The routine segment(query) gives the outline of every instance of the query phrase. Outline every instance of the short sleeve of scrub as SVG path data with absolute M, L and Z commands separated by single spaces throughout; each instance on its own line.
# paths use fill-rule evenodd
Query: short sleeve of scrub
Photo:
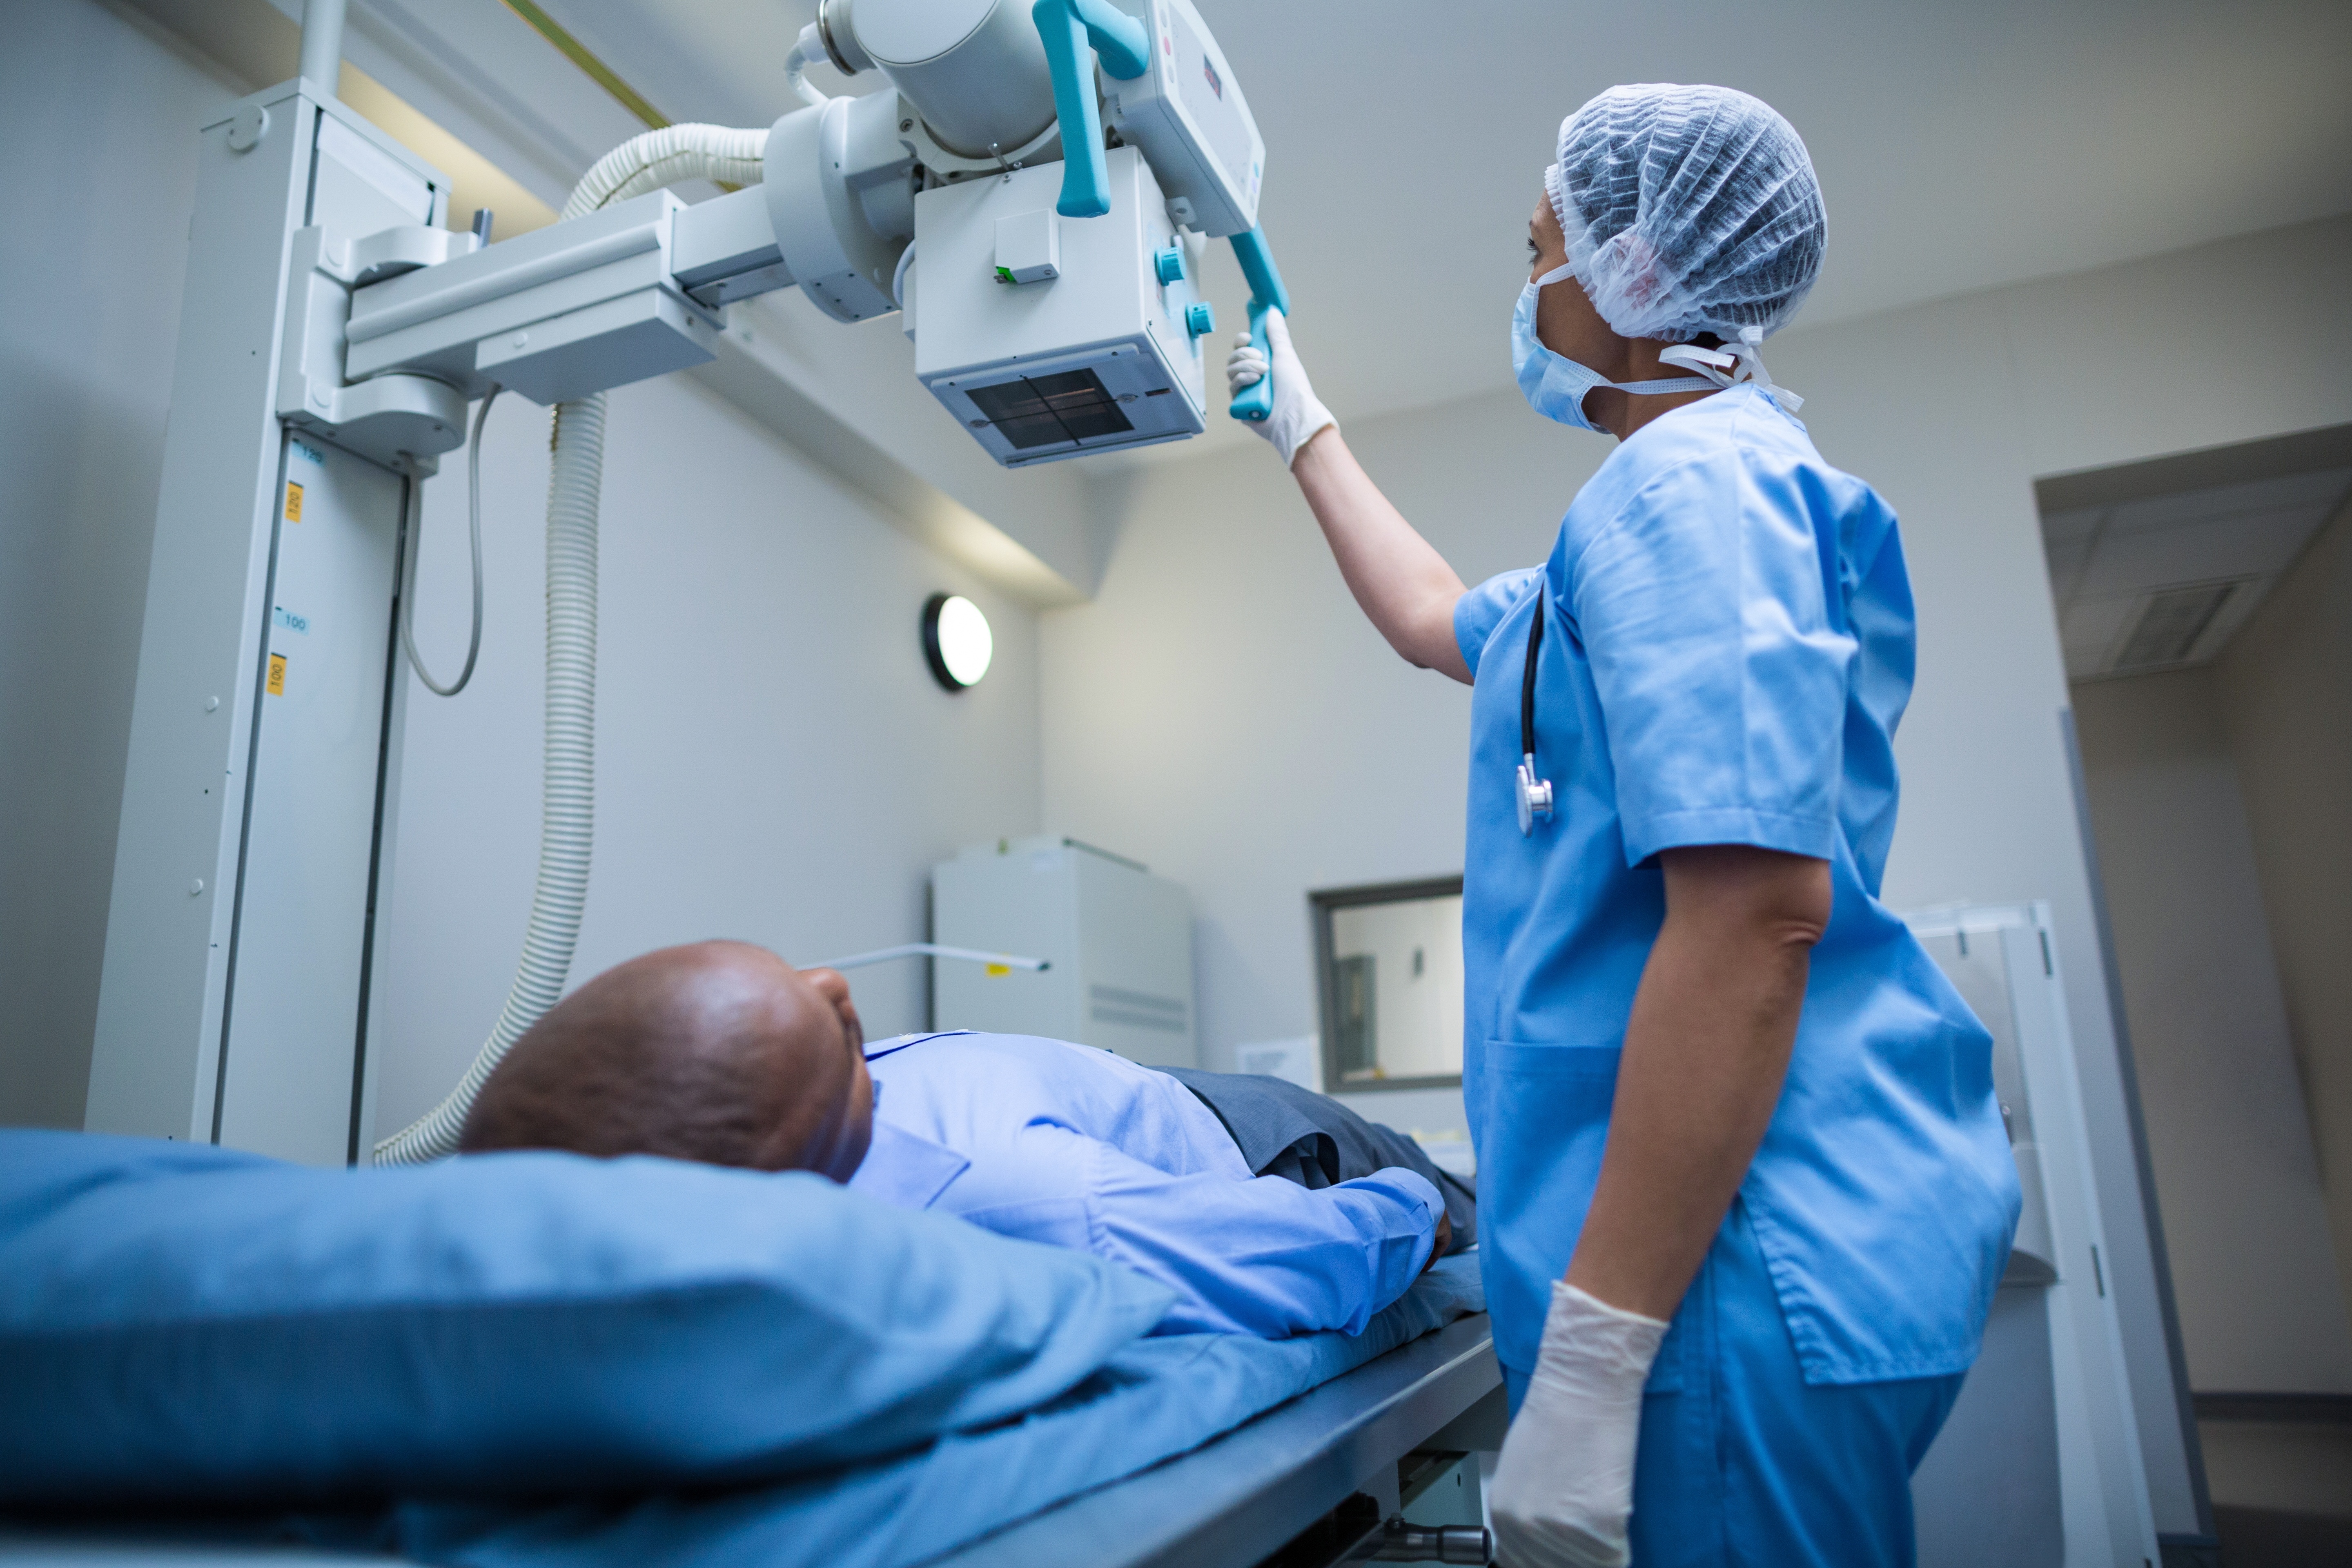
M 1509 612 L 1523 601 L 1541 569 L 1528 568 L 1502 573 L 1465 592 L 1456 603 L 1454 618 L 1457 644 L 1473 675 L 1476 674 L 1483 650 Z
M 1848 676 L 1856 647 L 1835 609 L 1835 544 L 1816 533 L 1801 471 L 1726 447 L 1670 465 L 1636 491 L 1578 555 L 1569 574 L 1570 608 L 1587 650 L 1609 747 L 1628 866 L 1640 866 L 1667 848 L 1706 844 L 1742 844 L 1826 859 L 1834 856 Z

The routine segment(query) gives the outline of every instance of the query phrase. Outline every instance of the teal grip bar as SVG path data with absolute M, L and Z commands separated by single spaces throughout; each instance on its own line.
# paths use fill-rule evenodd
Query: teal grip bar
M 1290 305 L 1286 288 L 1260 228 L 1254 228 L 1231 236 L 1231 245 L 1255 300 L 1266 303 L 1288 315 Z
M 1248 308 L 1252 342 L 1269 363 L 1266 375 L 1232 398 L 1228 410 L 1232 417 L 1261 423 L 1271 416 L 1273 383 L 1271 353 L 1265 321 L 1268 310 L 1279 310 L 1287 317 L 1290 308 L 1286 290 L 1260 229 L 1255 228 L 1232 236 L 1231 244 L 1253 294 Z
M 1150 66 L 1150 39 L 1140 23 L 1103 0 L 1035 0 L 1031 11 L 1048 60 L 1066 170 L 1056 210 L 1063 216 L 1084 218 L 1106 216 L 1110 210 L 1102 131 L 1088 55 L 1098 58 L 1106 73 L 1118 80 L 1140 77 Z
M 1141 22 L 1104 0 L 1066 0 L 1067 6 L 1081 21 L 1107 74 L 1116 79 L 1129 80 L 1141 77 L 1150 65 L 1150 39 Z

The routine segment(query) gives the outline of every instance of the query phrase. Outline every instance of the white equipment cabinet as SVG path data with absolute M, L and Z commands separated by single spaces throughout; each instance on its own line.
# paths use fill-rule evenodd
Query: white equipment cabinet
M 1050 967 L 1036 973 L 959 963 L 934 964 L 933 1026 L 1060 1038 L 1097 1046 L 1144 1065 L 1197 1066 L 1189 900 L 1182 888 L 1138 863 L 1065 837 L 1050 836 L 980 845 L 933 867 L 932 940 L 945 945 L 1044 958 Z
M 2041 904 L 1943 908 L 1906 916 L 1915 934 L 1994 1037 L 1994 1075 L 2024 1198 L 2014 1249 L 1986 1327 L 1984 1347 L 1943 1430 L 1913 1479 L 1921 1568 L 1968 1568 L 1994 1562 L 2011 1568 L 2137 1568 L 2161 1561 L 2093 1171 L 2094 1155 L 2050 931 L 2050 907 Z

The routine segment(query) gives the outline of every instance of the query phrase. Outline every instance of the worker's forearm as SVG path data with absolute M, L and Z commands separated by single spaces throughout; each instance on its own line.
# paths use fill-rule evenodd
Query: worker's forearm
M 1568 1281 L 1612 1306 L 1662 1320 L 1671 1318 L 1736 1195 L 1778 1103 L 1801 1011 L 1810 963 L 1810 934 L 1792 939 L 1787 931 L 1668 915 L 1637 991 L 1623 1048 L 1603 1162 L 1593 1201 L 1567 1275 Z
M 1336 426 L 1324 429 L 1297 453 L 1291 470 L 1325 534 L 1347 584 L 1363 611 L 1396 651 L 1412 664 L 1439 670 L 1467 684 L 1472 675 L 1454 638 L 1452 615 L 1465 587 L 1455 572 L 1387 500 L 1352 456 Z

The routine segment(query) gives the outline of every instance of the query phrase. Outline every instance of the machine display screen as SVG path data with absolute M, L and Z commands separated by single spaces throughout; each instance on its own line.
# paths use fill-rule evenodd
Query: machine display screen
M 1021 378 L 990 386 L 968 389 L 968 395 L 989 421 L 1016 450 L 1130 432 L 1134 426 L 1094 371 L 1083 369 L 1061 374 Z

